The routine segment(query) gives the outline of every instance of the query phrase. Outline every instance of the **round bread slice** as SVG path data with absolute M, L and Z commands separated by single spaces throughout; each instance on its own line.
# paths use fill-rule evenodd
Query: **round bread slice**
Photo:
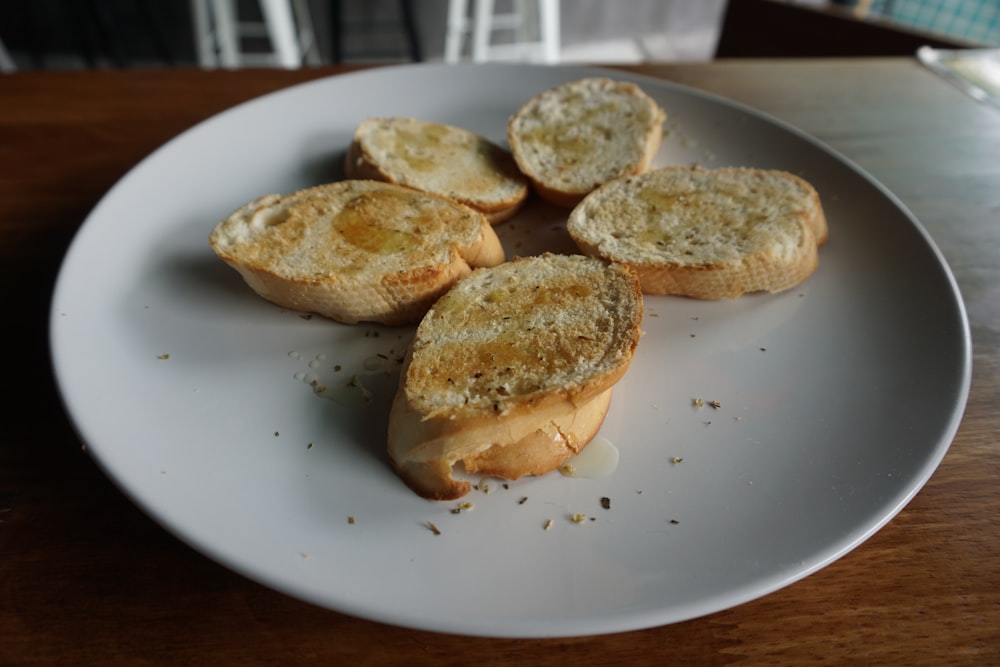
M 344 323 L 373 322 L 394 325 L 419 321 L 437 298 L 474 268 L 493 266 L 506 261 L 500 241 L 482 214 L 456 202 L 401 186 L 375 181 L 349 180 L 302 190 L 288 195 L 268 195 L 251 201 L 217 224 L 208 240 L 219 257 L 239 272 L 249 286 L 261 296 L 286 308 L 316 313 Z
M 434 305 L 421 322 L 407 356 L 389 419 L 388 452 L 392 465 L 405 482 L 424 498 L 452 499 L 468 493 L 470 483 L 452 478 L 452 468 L 461 462 L 466 470 L 511 479 L 550 472 L 594 438 L 606 415 L 612 387 L 626 374 L 639 340 L 643 306 L 638 280 L 629 268 L 580 255 L 544 255 L 516 260 L 493 268 L 477 270 L 458 283 Z
M 639 275 L 644 293 L 680 295 L 704 299 L 734 298 L 746 293 L 760 291 L 777 292 L 797 285 L 808 278 L 818 266 L 818 247 L 827 241 L 827 224 L 818 194 L 806 180 L 783 171 L 742 168 L 707 169 L 682 167 L 667 167 L 609 183 L 587 197 L 568 215 L 567 231 L 583 253 L 630 265 Z
M 666 113 L 636 84 L 595 77 L 572 81 L 545 91 L 529 100 L 510 117 L 507 128 L 508 140 L 515 160 L 541 197 L 555 204 L 568 207 L 576 204 L 587 194 L 604 183 L 616 178 L 641 173 L 648 169 L 660 145 Z
M 483 213 L 494 225 L 510 218 L 521 208 L 529 193 L 528 181 L 519 171 L 509 152 L 479 135 L 459 127 L 404 117 L 366 119 L 357 126 L 346 160 L 345 168 L 348 178 L 374 179 L 399 184 L 452 199 Z

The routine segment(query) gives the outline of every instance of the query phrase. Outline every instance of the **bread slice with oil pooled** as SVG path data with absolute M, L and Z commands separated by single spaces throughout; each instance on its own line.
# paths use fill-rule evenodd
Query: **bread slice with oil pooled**
M 615 178 L 641 173 L 647 170 L 659 148 L 666 114 L 638 85 L 601 77 L 591 77 L 572 81 L 544 91 L 529 100 L 510 117 L 507 129 L 508 141 L 517 164 L 543 198 L 558 205 L 573 206 L 595 188 Z
M 397 473 L 420 496 L 438 500 L 459 498 L 470 490 L 469 482 L 453 478 L 453 469 L 461 464 L 465 471 L 510 479 L 550 472 L 595 437 L 607 413 L 612 388 L 626 373 L 639 340 L 643 306 L 638 280 L 629 268 L 586 256 L 547 254 L 515 260 L 490 269 L 479 269 L 457 283 L 422 319 L 407 355 L 389 419 L 388 456 Z
M 249 286 L 261 296 L 286 308 L 316 313 L 344 323 L 373 322 L 394 325 L 419 321 L 436 299 L 474 268 L 493 266 L 505 261 L 503 247 L 485 216 L 463 205 L 398 185 L 366 180 L 348 180 L 302 190 L 288 195 L 269 195 L 254 199 L 217 224 L 210 236 L 210 245 L 219 257 L 239 272 Z
M 756 291 L 779 292 L 804 282 L 818 266 L 818 247 L 825 243 L 829 232 L 818 193 L 806 180 L 784 171 L 743 168 L 715 169 L 668 167 L 610 182 L 584 199 L 569 215 L 566 229 L 583 253 L 630 265 L 639 275 L 644 293 L 681 295 L 704 299 L 725 299 Z
M 519 210 L 529 194 L 528 180 L 521 173 L 508 151 L 477 134 L 459 127 L 406 117 L 368 118 L 357 126 L 346 160 L 345 168 L 348 177 L 380 180 L 399 184 L 452 199 L 481 212 L 494 224 L 507 220 Z

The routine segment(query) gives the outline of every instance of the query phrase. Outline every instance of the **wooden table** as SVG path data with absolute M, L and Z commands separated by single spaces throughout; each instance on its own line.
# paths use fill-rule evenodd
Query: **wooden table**
M 453 664 L 772 664 L 826 660 L 834 664 L 1000 664 L 1000 341 L 1000 112 L 972 100 L 910 59 L 808 61 L 742 61 L 640 67 L 639 71 L 729 96 L 783 119 L 820 138 L 860 164 L 899 196 L 929 230 L 954 270 L 967 304 L 974 340 L 974 375 L 968 407 L 958 435 L 937 473 L 902 513 L 861 547 L 817 574 L 757 601 L 690 622 L 638 632 L 564 640 L 479 640 L 398 629 L 312 607 L 248 581 L 186 547 L 135 508 L 87 457 L 61 409 L 48 365 L 47 312 L 54 277 L 65 248 L 90 209 L 113 183 L 158 145 L 211 114 L 260 94 L 340 70 L 206 72 L 183 70 L 18 73 L 0 77 L 0 270 L 4 311 L 3 416 L 0 434 L 0 665 L 137 664 Z

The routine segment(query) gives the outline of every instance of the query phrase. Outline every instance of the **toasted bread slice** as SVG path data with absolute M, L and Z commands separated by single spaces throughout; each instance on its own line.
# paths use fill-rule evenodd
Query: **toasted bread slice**
M 818 247 L 827 241 L 827 224 L 817 191 L 806 181 L 787 172 L 746 168 L 705 169 L 681 167 L 668 167 L 611 182 L 588 196 L 570 213 L 566 228 L 583 253 L 630 265 L 638 273 L 645 293 L 681 295 L 704 299 L 725 299 L 756 291 L 778 292 L 803 282 L 818 267 Z
M 576 80 L 545 91 L 529 100 L 510 117 L 507 128 L 508 140 L 515 160 L 521 171 L 528 176 L 540 196 L 557 205 L 571 207 L 597 187 L 615 178 L 641 173 L 648 169 L 660 145 L 666 113 L 636 84 L 595 77 Z
M 479 135 L 459 127 L 404 117 L 367 119 L 358 125 L 345 161 L 347 177 L 380 180 L 403 185 L 458 201 L 484 214 L 493 225 L 507 220 L 519 210 L 529 193 L 528 181 L 519 171 L 509 152 Z
M 344 323 L 371 322 L 395 325 L 419 321 L 434 301 L 474 268 L 492 266 L 505 261 L 503 247 L 483 215 L 453 201 L 400 186 L 376 181 L 349 180 L 303 190 L 284 196 L 271 194 L 251 201 L 220 222 L 210 234 L 210 245 L 221 259 L 238 271 L 252 289 L 272 302 L 291 309 L 314 312 Z
M 452 468 L 461 462 L 466 470 L 510 479 L 548 473 L 586 445 L 598 431 L 607 411 L 611 389 L 626 373 L 639 340 L 643 306 L 638 280 L 629 268 L 582 255 L 544 255 L 516 260 L 493 268 L 474 271 L 439 300 L 421 322 L 407 356 L 389 420 L 388 457 L 401 478 L 421 496 L 436 499 L 456 499 L 469 491 L 469 483 L 452 477 Z

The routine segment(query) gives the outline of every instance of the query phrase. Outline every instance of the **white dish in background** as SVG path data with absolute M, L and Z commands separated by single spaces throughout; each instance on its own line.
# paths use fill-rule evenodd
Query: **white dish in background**
M 506 118 L 529 96 L 563 81 L 594 74 L 596 70 L 523 65 L 423 66 L 381 68 L 303 84 L 238 106 L 189 130 L 149 156 L 111 190 L 81 227 L 60 273 L 51 311 L 51 341 L 56 375 L 69 413 L 94 459 L 149 515 L 201 552 L 256 581 L 321 606 L 382 622 L 449 633 L 531 637 L 580 635 L 631 630 L 679 621 L 731 607 L 785 586 L 825 566 L 867 539 L 905 505 L 934 471 L 957 429 L 970 383 L 970 342 L 964 310 L 950 271 L 927 235 L 891 194 L 844 159 L 797 131 L 739 105 L 665 82 L 613 71 L 612 77 L 635 80 L 666 109 L 668 132 L 656 164 L 740 165 L 787 169 L 810 179 L 823 199 L 832 231 L 817 273 L 798 289 L 719 303 L 648 296 L 645 332 L 632 368 L 617 389 L 602 433 L 621 453 L 616 472 L 593 480 L 552 475 L 470 494 L 475 509 L 453 515 L 455 504 L 423 501 L 406 488 L 385 463 L 384 426 L 400 356 L 413 330 L 343 325 L 282 310 L 256 297 L 209 249 L 206 237 L 216 221 L 258 195 L 335 180 L 354 126 L 369 115 L 407 115 L 459 125 L 503 142 Z M 556 210 L 537 205 L 498 229 L 511 255 L 549 249 L 572 251 Z M 375 398 L 367 407 L 342 385 L 356 375 Z M 307 383 L 313 376 L 343 401 L 320 399 Z M 569 517 L 576 512 L 594 518 L 577 525 Z

